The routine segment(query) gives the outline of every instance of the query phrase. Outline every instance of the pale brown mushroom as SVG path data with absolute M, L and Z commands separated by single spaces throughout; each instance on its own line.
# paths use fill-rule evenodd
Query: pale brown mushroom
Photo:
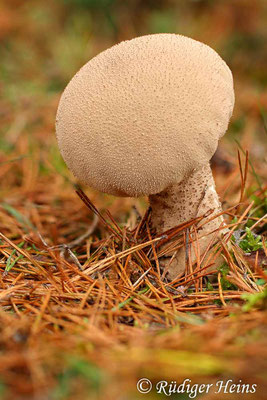
M 118 196 L 148 196 L 152 210 L 152 224 L 158 234 L 213 209 L 211 216 L 221 211 L 221 206 L 216 191 L 209 162 L 217 147 L 219 138 L 225 134 L 233 109 L 234 101 L 233 79 L 229 68 L 216 52 L 206 45 L 192 39 L 177 34 L 157 34 L 140 37 L 120 43 L 101 53 L 90 61 L 75 75 L 66 88 L 61 98 L 57 114 L 56 132 L 61 153 L 67 165 L 78 179 L 88 185 L 103 192 Z M 169 268 L 169 274 L 172 279 L 179 273 L 185 271 L 185 250 L 178 251 Z M 200 236 L 218 229 L 224 223 L 221 216 L 203 226 Z M 210 237 L 200 239 L 199 244 L 201 253 L 207 247 Z M 195 261 L 196 256 L 191 251 L 191 262 Z

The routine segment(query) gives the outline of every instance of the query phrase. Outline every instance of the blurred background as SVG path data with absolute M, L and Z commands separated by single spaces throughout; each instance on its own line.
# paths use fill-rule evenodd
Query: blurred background
M 1 92 L 0 109 L 1 120 L 0 129 L 0 161 L 2 166 L 0 174 L 1 184 L 0 193 L 23 188 L 28 193 L 38 186 L 38 182 L 55 170 L 61 174 L 68 174 L 58 152 L 54 132 L 55 115 L 60 95 L 68 82 L 81 66 L 101 51 L 120 41 L 147 34 L 163 32 L 172 32 L 182 34 L 204 42 L 214 48 L 225 60 L 233 71 L 236 94 L 236 104 L 228 135 L 224 138 L 214 162 L 214 168 L 223 168 L 227 172 L 236 158 L 237 140 L 244 151 L 249 150 L 251 159 L 262 167 L 262 162 L 266 162 L 266 131 L 265 112 L 267 101 L 266 87 L 267 81 L 267 34 L 266 1 L 262 0 L 128 0 L 26 0 L 1 0 L 0 5 L 0 88 Z M 14 163 L 2 164 L 14 159 Z

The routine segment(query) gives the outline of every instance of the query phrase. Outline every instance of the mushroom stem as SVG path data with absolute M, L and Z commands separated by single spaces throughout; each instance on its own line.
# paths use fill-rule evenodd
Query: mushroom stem
M 221 212 L 221 205 L 215 189 L 215 185 L 210 165 L 195 171 L 188 177 L 178 184 L 174 184 L 158 194 L 149 196 L 150 205 L 152 210 L 151 218 L 153 227 L 157 233 L 161 233 L 189 220 L 203 215 L 209 211 L 213 210 L 207 217 L 201 220 L 201 225 L 204 224 L 197 234 L 198 237 L 209 233 L 221 227 L 224 223 L 223 217 L 220 216 L 206 223 L 204 222 Z M 178 250 L 176 254 L 167 254 L 161 263 L 164 267 L 168 268 L 168 274 L 169 278 L 174 279 L 181 273 L 185 272 L 188 254 L 190 254 L 190 260 L 192 265 L 196 262 L 198 251 L 200 256 L 204 253 L 211 241 L 213 234 L 203 237 L 197 241 L 194 241 L 189 247 L 187 252 L 184 246 Z M 195 231 L 191 229 L 189 234 L 193 240 L 196 239 Z M 218 236 L 222 234 L 222 230 L 219 230 Z

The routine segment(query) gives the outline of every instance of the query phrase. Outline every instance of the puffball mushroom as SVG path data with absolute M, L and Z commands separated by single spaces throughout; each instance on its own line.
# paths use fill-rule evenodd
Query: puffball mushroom
M 234 102 L 233 80 L 230 69 L 217 53 L 208 46 L 190 38 L 175 34 L 153 34 L 122 42 L 101 53 L 84 65 L 67 86 L 60 100 L 56 122 L 56 131 L 60 151 L 68 167 L 80 181 L 100 191 L 117 196 L 148 196 L 152 211 L 151 218 L 153 228 L 159 234 L 184 222 L 213 210 L 209 218 L 221 212 L 221 206 L 217 195 L 209 162 L 217 147 L 218 141 L 225 133 L 232 113 Z M 185 270 L 185 251 L 182 247 L 169 261 L 169 277 L 173 278 Z M 224 223 L 221 216 L 202 226 L 200 237 L 215 230 Z M 210 241 L 210 235 L 199 240 L 199 251 L 203 252 Z M 191 263 L 197 258 L 191 251 Z M 166 257 L 162 263 L 166 265 Z

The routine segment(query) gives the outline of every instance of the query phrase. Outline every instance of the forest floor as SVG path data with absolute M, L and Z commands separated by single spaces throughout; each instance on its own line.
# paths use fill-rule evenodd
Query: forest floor
M 0 39 L 4 44 L 1 53 L 1 67 L 3 96 L 0 101 L 1 112 L 0 157 L 0 399 L 51 399 L 60 400 L 166 398 L 156 392 L 157 381 L 180 382 L 189 378 L 192 384 L 214 384 L 208 394 L 198 394 L 193 398 L 214 399 L 220 398 L 239 399 L 265 399 L 267 388 L 267 331 L 266 327 L 267 283 L 266 234 L 267 230 L 266 95 L 263 91 L 264 80 L 262 65 L 260 5 L 258 1 L 259 15 L 251 15 L 256 33 L 251 48 L 247 43 L 239 55 L 232 59 L 230 43 L 234 43 L 233 35 L 221 40 L 221 47 L 227 50 L 225 56 L 234 73 L 237 103 L 229 129 L 212 161 L 212 168 L 229 232 L 218 244 L 208 263 L 204 264 L 199 257 L 197 268 L 188 266 L 184 275 L 171 282 L 167 280 L 160 264 L 160 244 L 175 240 L 177 244 L 184 245 L 186 233 L 202 222 L 196 219 L 157 238 L 151 233 L 146 199 L 114 198 L 77 185 L 60 156 L 54 133 L 55 112 L 61 92 L 73 73 L 94 54 L 113 43 L 116 38 L 97 40 L 88 47 L 88 39 L 84 32 L 88 15 L 79 8 L 65 10 L 63 6 L 30 2 L 31 8 L 13 0 L 4 9 Z M 215 393 L 220 381 L 242 385 L 229 394 Z M 139 394 L 136 384 L 142 378 L 149 379 L 154 387 L 149 393 Z M 212 32 L 203 33 L 202 24 L 194 34 L 205 42 Z M 189 393 L 172 394 L 172 399 L 190 399 Z M 218 269 L 213 266 L 219 252 L 224 260 Z M 208 29 L 216 31 L 216 6 L 212 10 L 215 21 Z M 244 391 L 256 385 L 256 393 L 242 393 L 242 386 Z M 125 32 L 125 26 L 117 25 L 118 32 Z M 257 60 L 253 52 L 258 43 Z M 242 47 L 242 36 L 236 42 Z M 56 31 L 56 39 L 48 30 Z M 253 66 L 247 60 L 254 57 Z M 151 23 L 158 24 L 155 16 Z M 65 28 L 61 29 L 63 19 Z

